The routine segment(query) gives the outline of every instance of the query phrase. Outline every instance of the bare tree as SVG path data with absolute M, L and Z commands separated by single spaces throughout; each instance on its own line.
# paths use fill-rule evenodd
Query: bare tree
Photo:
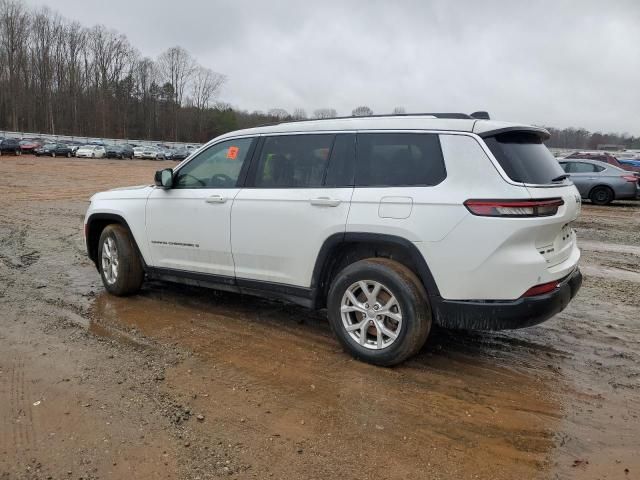
M 205 67 L 199 66 L 195 70 L 192 83 L 192 96 L 194 105 L 197 110 L 197 128 L 200 135 L 203 131 L 204 113 L 206 109 L 210 108 L 212 102 L 217 96 L 222 86 L 226 80 L 225 76 Z
M 291 115 L 294 120 L 303 120 L 307 119 L 307 115 L 305 110 L 302 108 L 296 108 L 295 110 L 294 108 L 292 115 Z
M 406 114 L 406 112 L 405 108 L 401 106 L 398 106 L 394 108 L 392 112 L 393 115 L 402 115 Z
M 164 82 L 169 83 L 173 89 L 173 107 L 175 124 L 174 129 L 175 138 L 177 141 L 178 135 L 178 107 L 182 106 L 186 88 L 196 69 L 197 65 L 195 61 L 185 49 L 179 46 L 170 48 L 159 56 L 158 61 L 159 72 L 162 77 Z
M 356 117 L 357 116 L 369 116 L 373 115 L 373 112 L 369 107 L 365 106 L 359 106 L 352 110 L 352 116 Z
M 333 118 L 337 117 L 337 112 L 335 109 L 331 108 L 320 108 L 322 109 L 318 109 L 314 110 L 313 114 L 314 118 L 319 119 Z
M 2 51 L 1 57 L 2 63 L 0 75 L 6 74 L 8 89 L 6 97 L 9 107 L 10 125 L 13 130 L 18 130 L 18 107 L 20 100 L 20 68 L 27 60 L 27 53 L 26 48 L 30 30 L 30 21 L 29 14 L 22 2 L 7 0 L 0 0 L 0 44 Z
M 283 120 L 290 117 L 289 113 L 284 109 L 280 108 L 271 108 L 267 113 L 268 116 L 273 117 L 279 120 Z
M 205 67 L 199 66 L 195 70 L 192 83 L 192 94 L 195 107 L 200 110 L 203 110 L 210 107 L 211 103 L 217 96 L 222 86 L 226 80 L 225 76 Z

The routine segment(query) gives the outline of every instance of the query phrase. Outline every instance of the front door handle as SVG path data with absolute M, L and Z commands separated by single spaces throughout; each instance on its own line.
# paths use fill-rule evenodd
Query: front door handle
M 310 200 L 310 204 L 314 206 L 336 207 L 336 206 L 340 205 L 341 201 L 341 200 L 337 199 L 333 199 L 328 197 L 319 197 Z
M 223 196 L 219 195 L 213 195 L 205 199 L 206 203 L 221 204 L 226 202 L 227 198 Z

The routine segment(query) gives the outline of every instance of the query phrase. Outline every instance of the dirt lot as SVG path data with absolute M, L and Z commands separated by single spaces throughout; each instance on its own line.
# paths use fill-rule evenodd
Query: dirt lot
M 0 479 L 145 479 L 270 478 L 509 479 L 540 478 L 619 479 L 640 478 L 640 236 L 640 204 L 628 203 L 604 208 L 585 205 L 577 229 L 583 251 L 584 287 L 567 310 L 546 324 L 521 331 L 490 333 L 436 332 L 418 357 L 395 369 L 376 368 L 350 359 L 332 337 L 323 314 L 284 304 L 159 283 L 146 284 L 141 296 L 123 299 L 107 295 L 83 248 L 82 219 L 91 193 L 108 188 L 150 182 L 154 171 L 165 166 L 164 162 L 48 159 L 2 156 L 0 164 Z

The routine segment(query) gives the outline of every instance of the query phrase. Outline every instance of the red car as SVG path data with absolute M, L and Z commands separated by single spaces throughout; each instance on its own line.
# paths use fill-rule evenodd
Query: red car
M 42 146 L 42 143 L 39 142 L 35 140 L 30 140 L 26 139 L 20 141 L 20 146 L 22 153 L 34 153 L 35 149 L 36 149 Z
M 640 167 L 636 167 L 629 165 L 625 165 L 620 163 L 615 156 L 607 152 L 601 151 L 594 152 L 584 151 L 579 151 L 574 153 L 564 158 L 569 159 L 585 159 L 602 161 L 602 162 L 610 164 L 628 171 L 632 171 L 640 174 Z

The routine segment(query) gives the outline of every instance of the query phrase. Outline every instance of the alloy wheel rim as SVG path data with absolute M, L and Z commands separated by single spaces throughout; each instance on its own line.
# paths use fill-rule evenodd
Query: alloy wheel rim
M 348 334 L 356 343 L 365 348 L 373 350 L 379 350 L 387 348 L 397 340 L 402 327 L 402 312 L 398 301 L 389 289 L 381 283 L 373 280 L 363 280 L 354 283 L 346 289 L 341 302 L 341 317 L 344 328 Z
M 113 238 L 109 236 L 105 240 L 102 247 L 102 257 L 101 259 L 103 276 L 107 284 L 112 285 L 117 281 L 119 263 L 117 247 Z

